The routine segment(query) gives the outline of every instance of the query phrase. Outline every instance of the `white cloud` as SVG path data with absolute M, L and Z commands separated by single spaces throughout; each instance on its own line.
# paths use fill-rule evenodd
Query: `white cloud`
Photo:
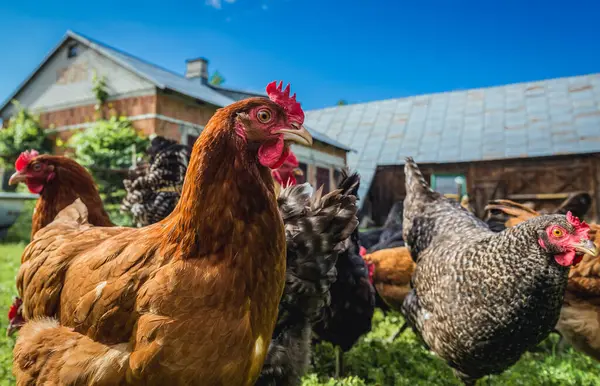
M 206 0 L 206 4 L 212 7 L 217 9 L 221 9 L 222 7 L 222 0 Z M 231 4 L 232 3 L 233 3 L 237 0 L 224 0 L 226 2 Z

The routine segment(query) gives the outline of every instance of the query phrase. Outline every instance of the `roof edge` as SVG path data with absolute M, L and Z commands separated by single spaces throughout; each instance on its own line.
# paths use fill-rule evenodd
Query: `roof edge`
M 69 38 L 69 31 L 68 31 L 59 42 L 46 54 L 42 60 L 36 67 L 16 88 L 0 105 L 0 115 L 16 96 L 32 79 L 41 69 L 47 62 L 63 45 Z
M 90 48 L 95 50 L 99 52 L 103 55 L 126 69 L 140 77 L 152 83 L 157 87 L 163 89 L 167 88 L 165 85 L 159 82 L 155 79 L 137 70 L 127 63 L 121 60 L 113 55 L 105 49 L 101 45 L 86 37 L 71 30 L 68 30 L 66 34 L 70 37 L 86 45 Z
M 15 89 L 0 105 L 0 114 L 4 111 L 11 102 L 31 81 L 41 70 L 44 66 L 58 51 L 69 39 L 75 40 L 100 53 L 111 60 L 137 75 L 151 82 L 157 87 L 164 89 L 166 86 L 152 78 L 136 70 L 126 63 L 115 57 L 108 52 L 102 47 L 91 40 L 71 30 L 67 30 L 67 31 L 60 41 L 48 52 L 36 67 Z

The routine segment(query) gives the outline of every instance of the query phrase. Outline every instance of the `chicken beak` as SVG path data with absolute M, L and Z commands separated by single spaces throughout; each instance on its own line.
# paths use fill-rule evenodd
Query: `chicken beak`
M 298 143 L 304 145 L 308 146 L 312 146 L 313 143 L 313 139 L 310 133 L 307 131 L 305 127 L 297 123 L 291 123 L 292 128 L 286 129 L 281 129 L 275 132 L 277 134 L 283 134 L 284 141 L 290 141 Z
M 26 181 L 26 176 L 25 174 L 18 171 L 11 176 L 8 182 L 9 185 L 14 185 Z
M 11 323 L 9 323 L 8 327 L 7 325 L 6 336 L 8 337 L 12 336 L 17 330 L 18 329 L 17 326 L 16 326 Z
M 581 240 L 581 242 L 579 243 L 574 245 L 575 250 L 580 253 L 584 254 L 588 254 L 594 257 L 598 255 L 598 249 L 592 240 Z

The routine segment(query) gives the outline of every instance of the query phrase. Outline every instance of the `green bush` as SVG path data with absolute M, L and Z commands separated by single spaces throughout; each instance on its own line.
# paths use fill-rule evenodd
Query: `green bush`
M 353 378 L 340 380 L 333 384 L 335 350 L 330 344 L 324 343 L 315 347 L 312 372 L 304 378 L 303 386 L 348 385 L 356 383 L 343 383 L 362 381 L 367 385 L 388 385 L 392 386 L 411 385 L 433 385 L 447 386 L 461 384 L 446 363 L 434 354 L 425 349 L 411 330 L 407 330 L 394 341 L 390 341 L 390 337 L 404 323 L 400 314 L 392 313 L 385 317 L 379 310 L 374 316 L 373 330 L 365 336 L 348 352 L 344 356 L 345 375 Z M 557 348 L 558 336 L 553 334 L 533 351 L 525 353 L 519 362 L 502 374 L 485 378 L 479 381 L 479 385 L 501 385 L 588 386 L 600 384 L 600 364 L 584 354 L 578 352 L 569 347 L 563 350 Z
M 42 153 L 50 152 L 52 149 L 52 143 L 48 138 L 40 122 L 39 116 L 31 113 L 20 105 L 17 101 L 13 101 L 16 112 L 10 119 L 6 128 L 0 130 L 0 152 L 1 166 L 5 166 L 12 168 L 16 160 L 21 152 L 30 149 L 35 149 Z
M 125 194 L 122 182 L 127 175 L 123 172 L 132 165 L 133 157 L 138 158 L 142 157 L 149 143 L 148 139 L 139 135 L 129 120 L 123 117 L 118 118 L 114 116 L 107 120 L 98 120 L 91 127 L 72 136 L 67 145 L 74 149 L 76 161 L 89 169 L 99 187 L 100 193 L 112 221 L 118 225 L 131 226 L 132 222 L 128 214 L 119 213 L 119 205 Z M 135 146 L 135 155 L 132 153 Z

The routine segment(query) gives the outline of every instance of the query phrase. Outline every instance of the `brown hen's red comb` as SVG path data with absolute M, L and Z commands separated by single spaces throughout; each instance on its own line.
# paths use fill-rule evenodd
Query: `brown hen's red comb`
M 576 232 L 579 236 L 587 238 L 590 227 L 584 222 L 586 221 L 582 221 L 571 213 L 571 211 L 568 211 L 566 215 L 568 222 L 575 227 Z
M 285 89 L 282 90 L 283 82 L 281 82 L 277 86 L 277 81 L 273 81 L 266 86 L 266 91 L 271 101 L 275 102 L 285 109 L 289 116 L 293 116 L 296 120 L 301 121 L 298 123 L 303 123 L 304 119 L 304 113 L 302 109 L 300 104 L 296 100 L 296 96 L 295 92 L 290 98 L 290 85 L 288 84 Z
M 24 169 L 31 160 L 39 155 L 37 151 L 32 149 L 31 151 L 25 151 L 20 154 L 15 163 L 15 169 L 20 172 Z
M 8 319 L 11 320 L 15 318 L 18 314 L 18 310 L 22 303 L 22 300 L 19 298 L 15 298 L 15 300 L 11 306 L 8 313 Z

